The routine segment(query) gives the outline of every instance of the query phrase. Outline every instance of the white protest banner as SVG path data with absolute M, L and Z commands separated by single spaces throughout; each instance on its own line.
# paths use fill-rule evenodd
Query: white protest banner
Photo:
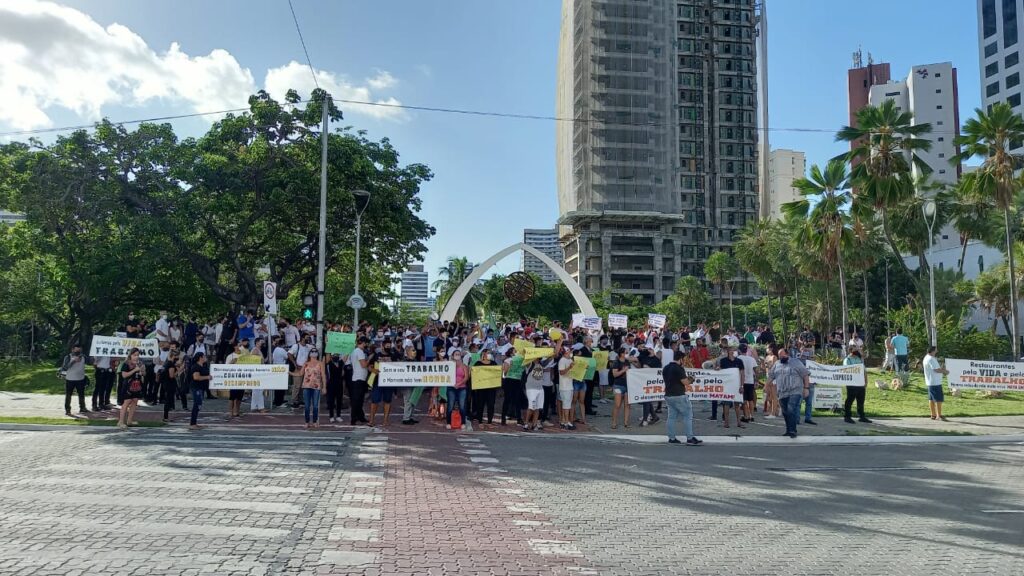
M 864 364 L 857 364 L 846 366 L 826 365 L 807 360 L 805 364 L 810 374 L 809 378 L 811 383 L 823 387 L 846 386 L 854 386 L 861 387 L 865 386 Z
M 735 368 L 722 370 L 687 369 L 687 375 L 694 380 L 691 390 L 688 394 L 691 400 L 743 401 L 740 383 L 739 370 Z
M 836 387 L 827 387 L 816 388 L 813 404 L 813 408 L 830 410 L 844 407 L 843 406 L 842 388 Z
M 1024 362 L 1009 362 L 954 359 L 947 359 L 946 368 L 949 372 L 948 377 L 950 388 L 1014 391 L 1024 391 Z
M 456 370 L 455 362 L 448 361 L 444 362 L 380 362 L 377 385 L 383 387 L 417 387 L 421 386 L 440 387 L 454 386 Z
M 656 328 L 663 328 L 665 325 L 667 320 L 666 315 L 661 314 L 649 313 L 648 316 L 648 323 L 651 327 Z
M 571 320 L 571 328 L 575 328 L 581 325 L 583 320 L 585 316 L 583 313 L 573 313 Z
M 602 322 L 600 317 L 585 317 L 582 319 L 581 326 L 584 328 L 590 330 L 598 330 L 598 331 L 602 329 Z
M 608 324 L 609 328 L 627 328 L 628 322 L 628 316 L 621 314 L 608 314 Z
M 627 387 L 628 403 L 633 404 L 652 401 L 663 401 L 665 396 L 664 391 L 664 383 L 661 369 L 653 368 L 644 368 L 642 369 L 631 369 L 627 371 Z
M 210 369 L 211 380 L 210 389 L 242 389 L 265 390 L 287 390 L 289 385 L 287 365 L 239 364 L 211 364 Z
M 159 346 L 156 339 L 143 339 L 118 337 L 94 335 L 91 344 L 89 356 L 96 357 L 127 357 L 132 348 L 138 348 L 140 352 L 140 358 L 156 358 L 159 354 Z

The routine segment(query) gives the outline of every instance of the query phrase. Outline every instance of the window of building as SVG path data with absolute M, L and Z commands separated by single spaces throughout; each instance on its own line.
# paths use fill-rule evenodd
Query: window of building
M 941 169 L 937 172 L 939 172 L 939 174 L 945 174 L 946 172 L 946 170 L 945 169 Z
M 1007 102 L 1012 107 L 1019 107 L 1021 103 L 1021 94 L 1017 93 L 1012 95 L 1008 97 Z
M 985 77 L 987 78 L 992 76 L 998 73 L 999 69 L 998 61 L 986 65 L 985 70 Z
M 1003 47 L 1007 48 L 1016 44 L 1018 39 L 1017 18 L 1017 0 L 1002 0 L 1003 34 Z
M 939 158 L 943 158 L 945 157 L 944 153 L 939 153 L 938 156 Z
M 937 104 L 936 109 L 942 109 L 943 107 L 942 105 L 938 105 Z
M 937 141 L 940 142 L 944 142 L 944 137 L 940 137 L 942 136 L 938 137 Z
M 993 43 L 986 45 L 984 49 L 984 53 L 985 57 L 989 57 L 995 54 L 998 50 L 997 43 L 993 41 Z
M 1007 68 L 1014 66 L 1019 63 L 1019 52 L 1013 52 L 1005 57 L 1004 62 L 1004 67 Z
M 936 93 L 938 94 L 941 93 L 941 89 L 936 89 L 935 92 Z
M 997 25 L 995 7 L 995 0 L 982 0 L 982 7 L 983 34 L 986 39 L 997 33 Z
M 900 94 L 899 90 L 894 92 L 889 92 L 885 93 L 885 97 L 899 96 Z
M 999 81 L 986 85 L 986 96 L 989 97 L 995 96 L 999 91 Z
M 1007 89 L 1017 86 L 1020 82 L 1020 73 L 1016 72 L 1006 77 L 1005 85 Z
M 735 199 L 732 195 L 727 198 L 727 207 L 730 208 L 734 208 L 735 206 Z

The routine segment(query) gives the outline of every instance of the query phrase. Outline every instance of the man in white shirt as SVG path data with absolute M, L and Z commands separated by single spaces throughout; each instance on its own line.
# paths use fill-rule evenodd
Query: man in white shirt
M 942 414 L 942 405 L 944 398 L 942 383 L 942 379 L 943 375 L 948 375 L 948 370 L 941 367 L 937 357 L 937 350 L 936 346 L 930 346 L 922 362 L 922 366 L 928 391 L 930 411 L 932 421 L 937 419 L 945 421 L 946 419 Z
M 741 422 L 754 422 L 753 414 L 755 413 L 756 409 L 757 396 L 756 391 L 756 377 L 755 372 L 757 365 L 757 361 L 748 354 L 748 344 L 741 341 L 738 347 L 739 355 L 738 357 L 744 365 L 743 372 L 742 392 L 743 394 L 743 410 L 744 416 Z
M 351 411 L 350 422 L 352 426 L 369 423 L 363 408 L 367 387 L 367 382 L 369 375 L 369 367 L 366 349 L 370 342 L 366 336 L 360 336 L 357 341 L 357 346 L 350 355 L 352 370 L 352 382 L 350 390 Z
M 299 343 L 290 348 L 289 353 L 297 368 L 296 372 L 301 372 L 301 370 L 309 358 L 309 354 L 313 347 L 310 342 L 310 336 L 304 335 Z M 301 388 L 303 376 L 299 375 L 292 375 L 292 407 L 296 409 L 300 404 Z
M 297 344 L 300 336 L 299 331 L 295 326 L 289 323 L 286 319 L 282 319 L 283 326 L 281 329 L 281 334 L 284 339 L 284 346 L 289 349 Z
M 162 344 L 168 342 L 170 339 L 170 326 L 167 317 L 167 312 L 162 310 L 159 314 L 159 318 L 155 324 L 155 336 L 158 342 Z

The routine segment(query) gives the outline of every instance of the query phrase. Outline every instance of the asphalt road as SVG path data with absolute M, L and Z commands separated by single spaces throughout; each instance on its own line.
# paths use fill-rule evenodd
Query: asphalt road
M 558 436 L 528 437 L 487 434 L 366 434 L 204 431 L 200 433 L 155 429 L 130 432 L 0 429 L 0 574 L 229 575 L 292 574 L 901 574 L 1022 574 L 1024 552 L 1024 444 L 838 446 L 708 446 L 693 448 Z

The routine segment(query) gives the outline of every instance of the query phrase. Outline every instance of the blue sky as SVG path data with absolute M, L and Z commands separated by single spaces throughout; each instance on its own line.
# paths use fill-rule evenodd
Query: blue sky
M 118 120 L 228 108 L 247 86 L 263 87 L 272 68 L 274 83 L 309 82 L 309 74 L 289 64 L 305 61 L 285 0 L 208 1 L 188 0 L 85 0 L 64 2 L 59 18 L 87 30 L 89 18 L 121 41 L 93 34 L 70 50 L 60 48 L 19 75 L 11 73 L 12 51 L 0 50 L 0 97 L 23 98 L 17 82 L 38 83 L 34 101 L 5 118 L 0 110 L 0 132 L 30 127 L 75 125 L 102 115 Z M 560 8 L 559 0 L 356 0 L 332 1 L 293 0 L 314 66 L 349 93 L 410 105 L 553 115 Z M 416 111 L 382 117 L 369 111 L 347 110 L 347 123 L 367 129 L 373 138 L 390 137 L 405 161 L 429 164 L 437 176 L 423 188 L 423 217 L 438 229 L 424 263 L 433 276 L 449 255 L 464 255 L 478 262 L 521 238 L 523 228 L 551 227 L 557 217 L 553 122 L 479 117 Z M 912 65 L 951 61 L 958 69 L 962 121 L 980 104 L 975 0 L 863 0 L 855 5 L 823 0 L 769 0 L 769 96 L 772 127 L 835 130 L 847 121 L 846 71 L 858 46 L 878 60 L 890 62 L 896 78 L 905 77 Z M 821 163 L 842 150 L 831 133 L 776 131 L 769 136 L 773 147 L 805 150 L 809 163 Z M 147 91 L 130 98 L 100 91 L 77 94 L 75 86 L 117 71 L 145 76 Z M 20 30 L 0 8 L 0 42 L 18 42 Z M 189 119 L 174 122 L 179 134 L 199 134 L 209 125 L 207 120 Z M 90 61 L 97 71 L 78 80 L 72 72 L 81 61 Z M 501 262 L 493 271 L 507 274 L 519 268 L 518 255 Z M 25 41 L 47 46 L 46 27 Z M 46 118 L 29 127 L 24 120 L 41 111 Z M 63 98 L 41 93 L 52 85 Z M 135 60 L 143 47 L 153 53 Z M 112 91 L 128 90 L 113 80 Z M 52 76 L 37 79 L 39 69 Z M 168 57 L 173 42 L 178 52 Z

